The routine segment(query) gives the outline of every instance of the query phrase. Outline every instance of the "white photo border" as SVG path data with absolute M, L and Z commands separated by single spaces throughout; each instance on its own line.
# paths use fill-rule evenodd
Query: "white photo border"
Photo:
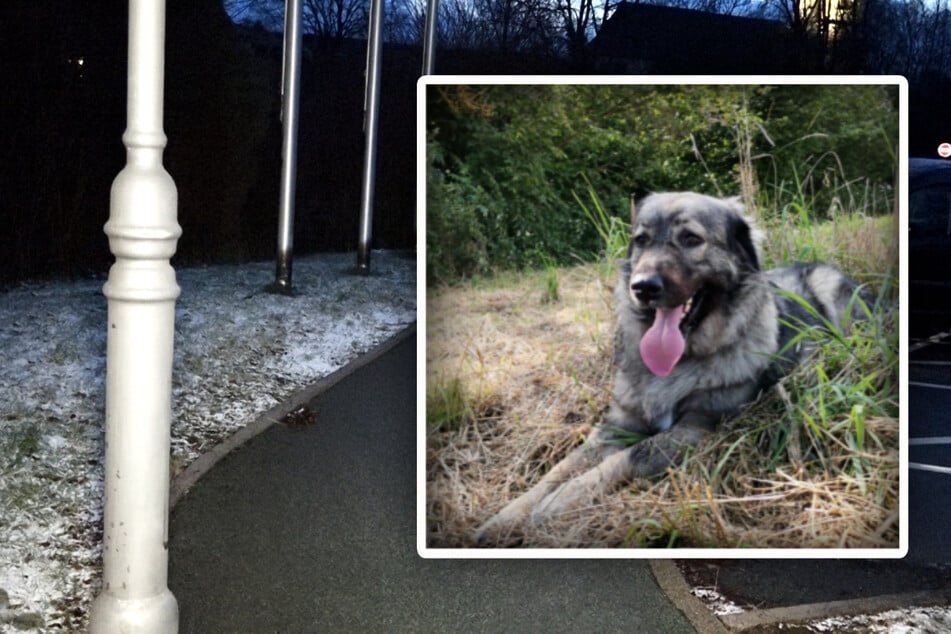
M 416 475 L 417 551 L 420 557 L 428 559 L 798 559 L 900 559 L 908 552 L 908 243 L 908 83 L 904 77 L 888 75 L 742 75 L 679 76 L 551 75 L 431 75 L 420 78 L 417 84 L 417 276 L 417 471 Z M 426 490 L 426 213 L 426 160 L 427 88 L 436 85 L 636 85 L 657 86 L 680 85 L 869 85 L 896 86 L 899 92 L 898 175 L 896 186 L 899 209 L 898 236 L 899 260 L 899 543 L 897 548 L 721 548 L 457 548 L 435 548 L 427 545 Z

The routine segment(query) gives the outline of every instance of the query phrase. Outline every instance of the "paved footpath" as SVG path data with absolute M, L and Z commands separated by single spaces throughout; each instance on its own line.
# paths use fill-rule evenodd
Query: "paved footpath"
M 423 560 L 417 555 L 415 535 L 416 333 L 317 396 L 308 405 L 317 418 L 299 427 L 272 425 L 211 468 L 174 507 L 170 524 L 170 587 L 179 601 L 181 633 L 431 632 L 694 632 L 688 621 L 657 586 L 647 561 L 615 560 Z
M 683 563 L 693 584 L 718 590 L 746 609 L 744 614 L 717 618 L 692 595 L 681 569 L 672 561 L 616 560 L 424 560 L 416 554 L 416 336 L 415 327 L 297 398 L 276 408 L 222 447 L 203 457 L 172 486 L 174 506 L 170 524 L 170 587 L 180 603 L 182 633 L 441 632 L 681 632 L 774 631 L 778 624 L 840 614 L 872 613 L 901 606 L 946 604 L 951 600 L 951 576 L 933 563 L 948 563 L 946 504 L 941 492 L 951 476 L 919 482 L 929 474 L 912 471 L 911 551 L 906 561 L 759 560 Z M 949 411 L 914 393 L 930 417 L 913 408 L 912 419 L 934 423 L 933 415 Z M 271 424 L 303 403 L 313 414 L 296 417 L 300 425 Z M 926 435 L 949 434 L 944 422 Z M 940 501 L 941 513 L 920 498 Z M 941 516 L 943 528 L 934 526 L 930 516 Z M 951 391 L 937 390 L 937 399 Z

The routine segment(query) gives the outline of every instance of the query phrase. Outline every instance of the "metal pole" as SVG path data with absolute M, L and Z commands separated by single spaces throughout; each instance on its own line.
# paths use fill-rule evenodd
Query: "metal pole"
M 178 628 L 178 604 L 167 586 L 169 465 L 174 309 L 179 290 L 170 260 L 182 230 L 177 223 L 177 188 L 161 162 L 167 139 L 163 131 L 165 0 L 129 0 L 128 123 L 122 138 L 127 150 L 127 164 L 112 183 L 109 221 L 104 226 L 115 261 L 103 290 L 108 302 L 105 434 L 103 589 L 91 608 L 90 630 L 95 633 L 136 632 L 175 633 Z
M 370 249 L 375 182 L 379 104 L 381 55 L 382 51 L 381 28 L 383 17 L 383 0 L 371 0 L 366 77 L 364 130 L 365 134 L 365 155 L 361 201 L 360 232 L 359 236 L 357 270 L 363 274 L 369 274 Z
M 292 289 L 293 228 L 297 170 L 297 147 L 298 137 L 300 68 L 301 48 L 301 0 L 286 0 L 285 9 L 284 47 L 282 85 L 282 114 L 283 132 L 281 186 L 280 193 L 278 239 L 276 280 L 272 289 L 279 293 L 290 294 Z
M 427 76 L 433 73 L 435 52 L 437 17 L 439 0 L 428 0 L 427 7 L 423 48 L 423 56 L 422 75 Z
M 439 0 L 428 0 L 425 27 L 423 47 L 423 54 L 422 75 L 427 76 L 433 74 L 437 31 Z M 414 214 L 414 234 L 418 229 L 418 220 Z

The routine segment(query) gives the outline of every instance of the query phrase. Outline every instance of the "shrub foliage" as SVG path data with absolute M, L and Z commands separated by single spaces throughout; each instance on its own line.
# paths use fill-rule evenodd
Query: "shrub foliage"
M 577 201 L 596 191 L 610 215 L 627 219 L 630 196 L 640 197 L 657 190 L 693 190 L 716 195 L 741 195 L 765 221 L 808 215 L 811 221 L 845 213 L 883 214 L 891 212 L 898 132 L 897 91 L 885 86 L 541 85 L 429 86 L 427 116 L 427 266 L 429 283 L 453 282 L 478 273 L 594 258 L 603 248 L 598 231 Z

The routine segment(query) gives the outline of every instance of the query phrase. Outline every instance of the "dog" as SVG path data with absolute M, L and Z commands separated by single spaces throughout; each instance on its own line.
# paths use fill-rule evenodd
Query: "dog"
M 617 320 L 613 398 L 603 423 L 538 482 L 476 530 L 476 545 L 509 542 L 523 521 L 537 525 L 566 512 L 578 509 L 627 482 L 661 475 L 710 434 L 721 419 L 736 414 L 810 354 L 808 338 L 796 336 L 805 327 L 849 328 L 849 324 L 868 316 L 870 298 L 866 290 L 831 265 L 803 264 L 766 271 L 761 270 L 760 234 L 746 216 L 739 198 L 717 198 L 691 192 L 651 194 L 632 210 L 632 227 L 627 257 L 623 260 L 615 293 Z M 620 442 L 618 436 L 633 434 L 647 437 L 633 445 Z

